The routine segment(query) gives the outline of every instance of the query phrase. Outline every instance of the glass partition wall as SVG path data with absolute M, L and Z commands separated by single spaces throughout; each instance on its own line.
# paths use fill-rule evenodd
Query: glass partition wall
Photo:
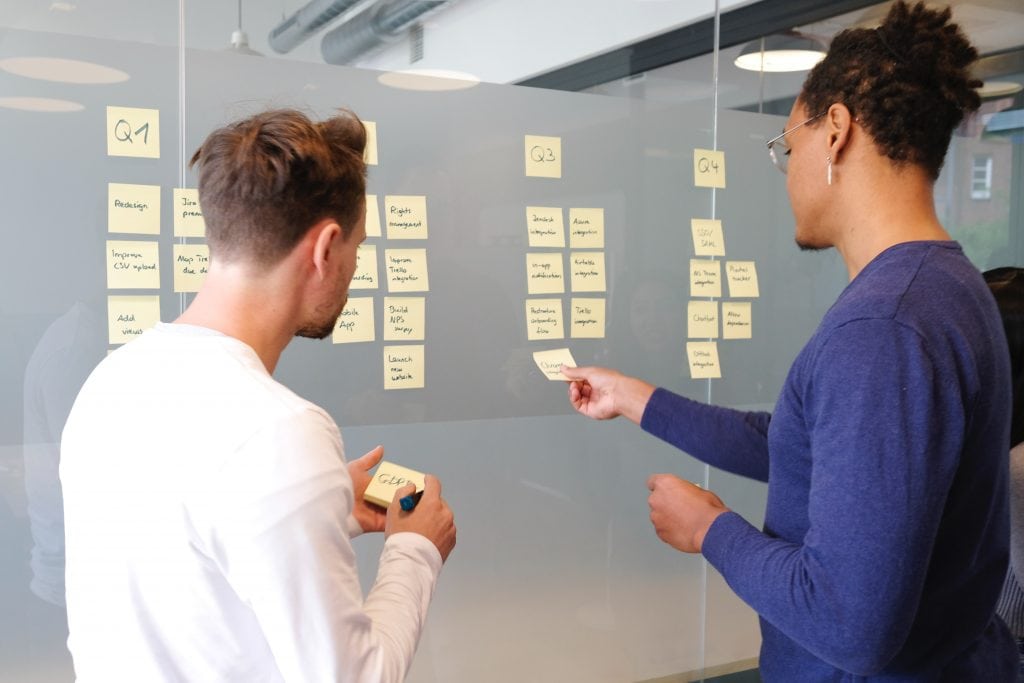
M 6 334 L 0 342 L 0 538 L 0 681 L 73 681 L 63 604 L 63 515 L 57 471 L 60 429 L 81 384 L 97 362 L 156 320 L 172 321 L 194 297 L 208 253 L 189 158 L 212 128 L 268 107 L 297 107 L 318 118 L 346 106 L 374 125 L 368 184 L 369 232 L 347 310 L 368 323 L 339 327 L 327 341 L 294 341 L 280 362 L 277 378 L 333 415 L 354 458 L 381 442 L 389 459 L 440 476 L 459 525 L 459 543 L 442 575 L 409 681 L 697 681 L 756 668 L 759 639 L 756 617 L 699 557 L 681 555 L 656 540 L 647 517 L 645 478 L 656 472 L 673 472 L 711 488 L 756 526 L 763 519 L 764 486 L 710 469 L 620 421 L 594 423 L 572 413 L 562 384 L 547 381 L 532 360 L 533 352 L 568 347 L 579 364 L 608 364 L 701 401 L 769 410 L 793 357 L 844 283 L 845 271 L 834 253 L 799 254 L 782 176 L 772 168 L 763 143 L 778 132 L 805 73 L 742 72 L 733 63 L 749 43 L 769 44 L 753 34 L 737 44 L 729 17 L 770 3 L 666 3 L 623 0 L 598 8 L 583 3 L 453 2 L 181 2 L 144 4 L 14 1 L 0 11 L 0 114 L 6 161 L 0 195 L 7 212 L 1 228 L 8 247 L 0 310 Z M 958 133 L 937 192 L 940 214 L 981 268 L 1019 263 L 1021 218 L 1021 59 L 1013 47 L 988 49 L 986 79 L 1005 83 Z M 647 69 L 615 52 L 685 26 L 704 27 L 702 55 Z M 689 328 L 686 311 L 694 304 L 741 311 L 751 334 L 725 339 Z M 757 290 L 695 290 L 695 273 L 729 266 L 755 269 Z M 823 39 L 878 8 L 837 2 L 836 16 L 792 24 Z M 419 358 L 420 386 L 396 384 L 385 370 L 395 349 Z M 588 76 L 580 93 L 522 85 L 568 67 Z M 705 379 L 687 355 L 688 341 L 713 345 L 721 378 Z M 373 581 L 382 539 L 356 539 L 364 587 Z M 398 303 L 419 312 L 410 337 L 389 324 L 388 311 Z M 544 241 L 534 229 L 537 215 L 556 217 L 566 229 L 562 241 Z M 392 273 L 408 257 L 419 265 L 425 284 L 409 290 Z M 148 264 L 147 277 L 123 279 L 116 265 L 128 250 Z M 562 288 L 537 290 L 529 273 L 548 267 L 562 268 Z M 422 230 L 409 236 L 389 216 L 406 208 L 422 219 Z M 524 49 L 524 34 L 548 49 Z M 623 75 L 600 81 L 606 66 Z M 1013 3 L 988 9 L 1014 15 Z

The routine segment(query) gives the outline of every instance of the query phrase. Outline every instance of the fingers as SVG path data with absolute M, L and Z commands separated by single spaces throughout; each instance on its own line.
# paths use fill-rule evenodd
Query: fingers
M 435 497 L 440 498 L 442 487 L 440 481 L 434 476 L 430 474 L 426 474 L 424 478 L 424 497 L 434 498 Z
M 586 367 L 572 367 L 562 364 L 559 371 L 566 377 L 571 380 L 585 380 L 587 376 L 586 371 L 590 369 Z
M 383 459 L 384 449 L 382 445 L 379 445 L 374 448 L 353 462 L 353 464 L 357 464 L 361 468 L 367 470 L 371 469 L 377 465 Z
M 414 494 L 416 490 L 416 487 L 414 483 L 409 483 L 396 490 L 394 495 L 390 507 L 394 507 L 398 506 L 401 499 L 407 496 Z

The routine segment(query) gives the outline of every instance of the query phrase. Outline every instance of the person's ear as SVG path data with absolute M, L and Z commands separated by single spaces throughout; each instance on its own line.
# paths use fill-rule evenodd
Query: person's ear
M 335 240 L 341 235 L 341 228 L 335 220 L 325 219 L 311 229 L 313 241 L 312 256 L 313 265 L 321 280 L 327 276 L 331 259 L 336 255 L 333 249 Z
M 829 108 L 825 116 L 828 149 L 827 153 L 833 163 L 838 163 L 843 152 L 848 142 L 853 119 L 849 110 L 846 106 L 840 103 L 834 103 Z

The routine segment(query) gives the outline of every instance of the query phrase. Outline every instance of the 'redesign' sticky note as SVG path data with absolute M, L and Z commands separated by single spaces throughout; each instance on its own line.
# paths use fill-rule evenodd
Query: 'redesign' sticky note
M 533 207 L 527 206 L 526 212 L 528 235 L 528 244 L 530 248 L 542 247 L 565 248 L 565 241 L 562 209 L 558 207 Z
M 384 390 L 393 390 L 423 388 L 425 384 L 424 369 L 424 345 L 402 345 L 400 346 L 385 346 L 383 350 L 384 362 Z
M 604 252 L 572 252 L 570 256 L 571 278 L 572 292 L 606 292 L 605 261 Z
M 738 298 L 759 298 L 759 292 L 755 261 L 726 261 L 726 270 L 730 296 Z
M 135 157 L 159 159 L 160 155 L 160 138 L 159 111 L 155 109 L 106 106 L 106 139 L 108 156 Z
M 160 209 L 161 189 L 159 185 L 147 185 L 108 183 L 108 232 L 144 234 L 155 235 L 160 233 Z
M 377 247 L 366 243 L 358 245 L 356 269 L 350 284 L 350 290 L 377 289 L 379 285 L 378 274 Z
M 336 322 L 332 335 L 333 344 L 368 342 L 375 341 L 374 299 L 370 297 L 350 297 Z
M 562 174 L 561 159 L 561 137 L 525 135 L 525 175 L 529 177 L 561 178 Z
M 369 193 L 366 197 L 366 215 L 365 228 L 367 237 L 381 237 L 382 233 L 381 228 L 381 221 L 377 195 Z
M 694 182 L 696 187 L 722 188 L 726 187 L 725 161 L 724 152 L 704 149 L 694 149 Z
M 377 132 L 377 127 L 375 122 L 363 120 L 363 122 L 366 132 L 366 146 L 364 150 L 364 160 L 367 165 L 378 165 L 378 159 Z
M 110 344 L 119 344 L 126 343 L 136 338 L 155 325 L 160 319 L 160 303 L 159 296 L 108 296 L 108 327 Z
M 569 224 L 570 248 L 587 249 L 604 249 L 604 208 L 569 208 Z
M 384 297 L 383 326 L 383 340 L 388 341 L 422 341 L 425 337 L 425 297 Z
M 570 303 L 571 315 L 571 338 L 605 338 L 605 314 L 606 304 L 604 298 L 573 298 Z
M 526 264 L 528 288 L 528 294 L 548 294 L 564 292 L 564 280 L 563 259 L 561 253 L 526 253 Z
M 721 372 L 716 342 L 686 342 L 687 353 L 691 377 L 695 379 L 712 379 L 721 378 Z
M 389 507 L 394 498 L 396 492 L 410 483 L 415 484 L 417 491 L 422 491 L 425 485 L 423 473 L 403 467 L 387 461 L 381 461 L 375 471 L 364 493 L 364 499 L 382 507 Z
M 564 338 L 562 301 L 558 299 L 527 299 L 525 305 L 528 340 L 560 339 Z
M 387 195 L 385 199 L 385 217 L 388 239 L 428 239 L 426 196 L 403 196 Z
M 385 249 L 385 267 L 389 292 L 424 292 L 429 290 L 426 249 L 421 248 L 417 249 Z
M 698 338 L 713 339 L 719 337 L 718 312 L 718 303 L 714 301 L 694 301 L 690 300 L 687 308 L 688 338 Z
M 695 254 L 699 256 L 725 256 L 723 231 L 721 221 L 716 219 L 691 219 L 691 227 Z
M 752 339 L 752 325 L 751 302 L 722 302 L 722 339 Z
M 181 237 L 205 237 L 205 224 L 199 200 L 198 190 L 194 188 L 173 188 L 173 215 L 174 235 Z
M 159 243 L 154 241 L 133 241 L 107 240 L 106 245 L 107 287 L 111 289 L 160 289 L 159 260 Z
M 721 282 L 721 262 L 716 260 L 708 260 L 690 259 L 690 296 L 695 297 L 707 297 L 720 298 L 722 293 Z
M 576 363 L 571 354 L 569 348 L 562 348 L 544 351 L 537 351 L 532 354 L 535 362 L 540 370 L 549 380 L 556 381 L 568 381 L 568 378 L 563 375 L 560 370 L 562 365 L 569 367 L 576 367 Z
M 173 287 L 175 292 L 197 292 L 200 288 L 209 269 L 209 247 L 205 244 L 174 244 L 172 252 L 173 258 Z

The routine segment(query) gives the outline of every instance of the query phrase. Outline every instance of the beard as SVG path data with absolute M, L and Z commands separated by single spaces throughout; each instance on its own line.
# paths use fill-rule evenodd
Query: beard
M 801 251 L 820 251 L 829 248 L 829 246 L 806 241 L 796 238 L 794 241 Z
M 341 304 L 334 310 L 323 310 L 324 315 L 306 323 L 296 331 L 295 336 L 304 338 L 317 339 L 323 339 L 332 333 L 335 327 L 347 300 L 347 296 L 342 298 Z

